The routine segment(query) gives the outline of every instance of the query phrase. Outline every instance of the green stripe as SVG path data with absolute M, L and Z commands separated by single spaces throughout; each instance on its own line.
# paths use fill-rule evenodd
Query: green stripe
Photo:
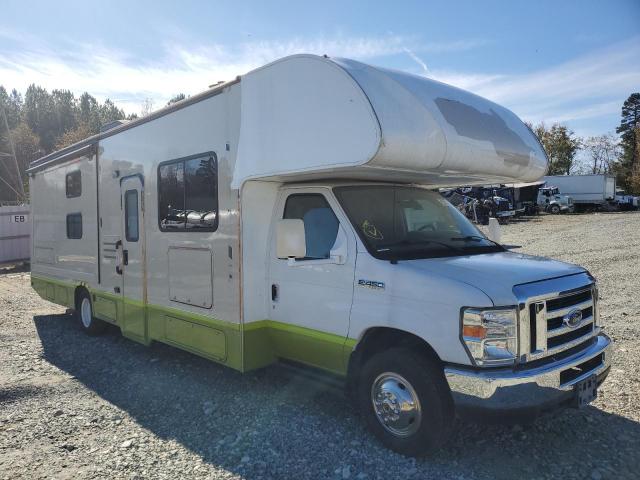
M 32 275 L 33 288 L 46 300 L 73 307 L 74 289 L 81 284 L 95 296 L 94 313 L 97 317 L 118 325 L 126 336 L 147 345 L 154 340 L 175 346 L 242 371 L 246 371 L 266 366 L 281 358 L 293 360 L 341 375 L 346 374 L 349 357 L 358 340 L 318 330 L 272 320 L 264 320 L 241 324 L 165 306 L 150 304 L 100 290 L 90 288 L 84 283 L 75 283 Z M 52 284 L 65 289 L 65 296 L 49 295 L 46 284 Z

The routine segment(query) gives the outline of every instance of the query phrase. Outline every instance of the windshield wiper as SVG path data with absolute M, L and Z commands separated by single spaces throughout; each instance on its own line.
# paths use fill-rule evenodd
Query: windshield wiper
M 422 240 L 418 242 L 411 242 L 405 239 L 400 241 L 381 245 L 376 250 L 378 253 L 383 252 L 390 251 L 392 247 L 399 246 L 404 246 L 419 247 L 425 244 L 433 244 L 445 247 L 456 252 L 461 253 L 462 251 L 458 248 L 452 245 L 442 242 L 431 240 Z
M 450 240 L 453 241 L 474 241 L 478 242 L 484 240 L 488 241 L 501 248 L 505 248 L 497 242 L 485 237 L 477 235 L 466 235 L 468 236 L 458 237 L 451 237 Z

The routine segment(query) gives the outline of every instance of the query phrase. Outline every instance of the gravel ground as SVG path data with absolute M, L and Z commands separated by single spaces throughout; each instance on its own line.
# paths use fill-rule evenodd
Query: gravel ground
M 565 410 L 523 426 L 483 425 L 459 422 L 455 435 L 447 447 L 425 459 L 405 458 L 384 449 L 367 433 L 341 393 L 273 368 L 245 375 L 161 344 L 146 348 L 121 337 L 115 328 L 100 337 L 85 337 L 64 309 L 42 300 L 29 288 L 29 273 L 5 273 L 0 276 L 0 478 L 212 478 L 333 478 L 372 479 L 376 478 L 497 479 L 528 478 L 638 478 L 640 470 L 640 294 L 640 212 L 590 215 L 547 216 L 503 226 L 503 243 L 518 247 L 517 251 L 553 257 L 585 266 L 600 279 L 602 321 L 615 342 L 615 358 L 611 373 L 594 404 L 582 410 Z

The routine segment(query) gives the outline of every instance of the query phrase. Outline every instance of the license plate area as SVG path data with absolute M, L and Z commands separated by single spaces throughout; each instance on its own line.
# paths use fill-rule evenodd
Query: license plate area
M 575 397 L 575 403 L 577 408 L 585 407 L 597 398 L 597 392 L 598 384 L 596 375 L 592 375 L 576 383 L 574 387 Z

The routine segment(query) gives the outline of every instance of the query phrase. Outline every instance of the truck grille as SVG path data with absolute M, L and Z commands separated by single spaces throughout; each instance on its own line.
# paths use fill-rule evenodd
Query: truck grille
M 588 285 L 579 289 L 546 297 L 532 299 L 521 313 L 521 362 L 525 362 L 556 354 L 581 344 L 598 333 L 596 322 L 597 312 L 593 285 Z

